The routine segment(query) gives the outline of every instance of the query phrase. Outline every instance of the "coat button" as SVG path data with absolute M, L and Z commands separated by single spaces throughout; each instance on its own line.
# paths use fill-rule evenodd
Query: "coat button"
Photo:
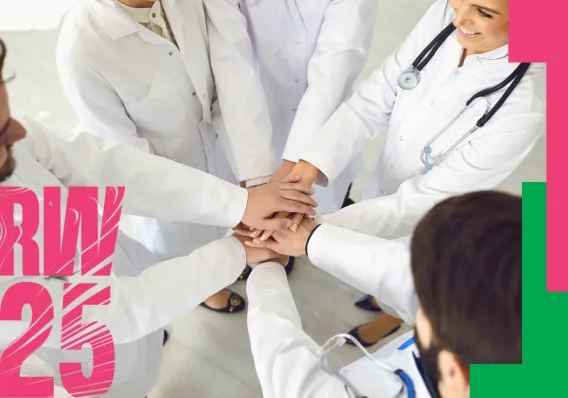
M 301 81 L 299 79 L 295 79 L 294 81 L 295 83 L 299 83 Z
M 195 97 L 196 96 L 196 92 L 193 92 L 192 95 L 193 96 Z
M 401 136 L 399 136 L 399 140 L 402 142 L 403 141 L 403 137 Z
M 431 100 L 430 103 L 430 105 L 434 105 L 434 100 Z
M 173 54 L 173 51 L 170 51 L 169 54 L 169 56 L 173 56 L 174 52 Z
M 292 111 L 295 112 L 297 111 L 297 108 L 293 108 Z
M 202 97 L 204 100 L 206 98 L 206 94 L 203 94 Z
M 454 76 L 459 76 L 460 75 L 460 71 L 456 71 L 454 74 L 456 75 Z

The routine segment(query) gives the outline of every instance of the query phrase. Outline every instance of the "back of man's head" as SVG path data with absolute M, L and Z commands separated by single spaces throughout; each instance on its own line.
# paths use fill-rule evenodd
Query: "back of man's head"
M 412 269 L 416 290 L 422 310 L 432 327 L 432 338 L 437 345 L 453 353 L 463 365 L 502 363 L 520 363 L 522 358 L 521 330 L 522 321 L 522 201 L 520 197 L 492 191 L 472 193 L 448 199 L 434 207 L 421 221 L 416 228 L 411 245 Z

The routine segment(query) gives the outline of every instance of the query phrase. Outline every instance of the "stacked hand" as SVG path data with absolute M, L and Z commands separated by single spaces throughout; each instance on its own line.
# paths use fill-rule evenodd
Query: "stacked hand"
M 297 176 L 289 176 L 280 182 L 272 181 L 264 185 L 248 189 L 248 199 L 244 215 L 242 221 L 241 227 L 245 226 L 256 229 L 273 231 L 292 227 L 293 221 L 286 218 L 275 218 L 274 215 L 279 212 L 306 214 L 309 215 L 315 215 L 314 207 L 318 204 L 310 197 L 314 192 L 311 188 L 301 184 L 301 177 Z
M 247 238 L 243 236 L 235 235 L 236 238 L 240 241 L 244 248 L 246 253 L 246 258 L 247 264 L 253 266 L 258 264 L 267 262 L 271 261 L 280 263 L 284 268 L 288 262 L 288 256 L 282 255 L 268 248 L 264 247 L 255 247 L 247 245 L 246 242 Z
M 272 181 L 278 181 L 282 180 L 287 181 L 292 178 L 304 189 L 309 190 L 310 194 L 316 193 L 311 187 L 316 178 L 319 171 L 312 165 L 306 162 L 302 161 L 296 164 L 285 160 L 282 165 L 273 176 Z M 293 211 L 282 209 L 286 211 L 280 211 L 274 215 L 274 220 L 279 220 L 280 224 L 274 224 L 288 226 L 291 230 L 295 232 L 306 215 L 314 215 L 315 213 L 310 213 L 302 211 Z M 269 239 L 277 229 L 263 228 L 253 229 L 249 237 L 253 238 L 256 245 Z
M 288 229 L 282 229 L 274 232 L 270 238 L 264 241 L 251 240 L 252 230 L 238 228 L 234 231 L 241 241 L 248 247 L 257 250 L 263 250 L 268 251 L 262 253 L 271 253 L 272 256 L 279 256 L 277 255 L 298 257 L 306 254 L 305 249 L 308 240 L 316 225 L 315 220 L 308 218 L 304 218 L 295 232 Z

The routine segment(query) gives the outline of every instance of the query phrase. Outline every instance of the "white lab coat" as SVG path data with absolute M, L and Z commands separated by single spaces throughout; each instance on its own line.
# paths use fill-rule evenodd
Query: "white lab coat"
M 386 129 L 386 143 L 375 173 L 369 199 L 321 219 L 327 222 L 385 238 L 394 238 L 410 234 L 417 221 L 436 203 L 445 198 L 470 191 L 494 188 L 516 168 L 531 150 L 543 130 L 545 122 L 545 111 L 542 101 L 535 96 L 535 77 L 542 72 L 542 65 L 533 64 L 525 77 L 495 116 L 454 150 L 435 168 L 424 175 L 420 154 L 422 147 L 454 118 L 473 94 L 502 82 L 518 65 L 508 61 L 508 45 L 485 54 L 469 56 L 461 68 L 457 68 L 462 50 L 456 39 L 456 31 L 451 35 L 423 71 L 420 84 L 412 91 L 402 91 L 396 82 L 401 71 L 408 67 L 438 33 L 453 20 L 454 14 L 447 0 L 437 0 L 399 48 L 365 81 L 357 87 L 353 96 L 339 108 L 315 137 L 309 149 L 302 154 L 302 158 L 318 167 L 322 172 L 319 182 L 333 181 L 361 150 L 367 139 L 373 138 Z M 432 155 L 435 159 L 472 128 L 483 114 L 485 106 L 478 102 L 444 133 L 432 146 Z M 503 93 L 503 90 L 488 97 L 494 105 Z
M 376 14 L 377 0 L 241 0 L 241 8 L 248 21 L 249 30 L 264 89 L 266 93 L 272 122 L 274 127 L 273 142 L 277 156 L 296 163 L 310 140 L 348 95 L 366 60 L 370 46 Z M 325 212 L 336 211 L 340 209 L 349 186 L 361 170 L 361 159 L 355 159 L 345 171 L 327 188 L 318 188 L 314 198 L 319 203 L 318 210 Z
M 80 120 L 83 130 L 102 137 L 132 144 L 143 150 L 234 182 L 269 176 L 275 171 L 276 164 L 271 145 L 271 125 L 263 91 L 255 68 L 244 17 L 240 13 L 235 0 L 162 0 L 180 50 L 172 43 L 140 25 L 114 0 L 83 0 L 66 17 L 61 32 L 57 50 L 57 63 L 63 87 Z M 135 217 L 133 222 L 141 242 L 154 253 L 163 259 L 189 254 L 194 249 L 223 236 L 226 231 L 219 228 Z
M 343 382 L 323 369 L 319 355 L 321 347 L 302 330 L 302 324 L 289 287 L 285 272 L 279 264 L 267 263 L 255 268 L 248 279 L 247 292 L 249 300 L 248 325 L 253 356 L 265 398 L 351 398 L 345 391 Z M 307 252 L 312 264 L 354 287 L 374 296 L 391 307 L 409 324 L 414 324 L 418 304 L 412 278 L 407 238 L 396 242 L 366 235 L 323 223 L 312 236 L 308 245 Z M 372 398 L 392 398 L 406 397 L 403 383 L 398 376 L 364 358 L 342 369 L 342 374 L 365 396 Z M 375 356 L 395 369 L 402 369 L 412 378 L 418 397 L 430 397 L 411 353 L 418 354 L 414 346 L 406 350 L 398 350 L 401 344 L 413 335 L 411 331 L 380 349 Z
M 72 185 L 109 186 L 126 186 L 122 212 L 127 214 L 229 227 L 237 224 L 244 213 L 247 200 L 246 190 L 202 172 L 165 159 L 147 154 L 129 145 L 109 142 L 88 134 L 82 134 L 70 140 L 64 140 L 57 134 L 30 120 L 27 124 L 28 137 L 14 146 L 17 167 L 14 175 L 3 186 L 22 186 L 33 190 L 41 201 L 44 186 L 58 186 L 62 188 L 62 207 L 65 203 L 67 187 Z M 110 328 L 116 347 L 116 371 L 113 386 L 106 397 L 125 398 L 143 398 L 155 384 L 160 364 L 163 333 L 162 328 L 198 305 L 209 296 L 234 282 L 245 268 L 246 256 L 241 244 L 232 236 L 209 244 L 187 256 L 160 263 L 140 244 L 123 234 L 119 234 L 113 262 L 113 276 L 104 279 L 77 275 L 69 278 L 69 282 L 98 282 L 100 287 L 111 286 L 111 303 L 107 306 L 85 307 L 83 322 L 98 321 Z M 82 357 L 84 370 L 92 366 L 90 354 L 71 355 L 60 350 L 62 280 L 24 277 L 19 271 L 17 277 L 0 277 L 0 292 L 5 292 L 12 284 L 25 280 L 40 282 L 49 289 L 53 298 L 56 316 L 53 330 L 48 340 L 35 354 L 39 358 L 25 363 L 22 373 L 28 375 L 54 374 L 57 385 L 61 386 L 58 370 L 60 361 L 74 362 Z M 16 322 L 0 321 L 0 350 L 4 349 L 28 328 L 28 319 Z M 41 225 L 35 240 L 41 246 L 43 230 Z M 16 258 L 17 271 L 22 259 Z M 21 213 L 17 212 L 15 220 L 21 220 Z

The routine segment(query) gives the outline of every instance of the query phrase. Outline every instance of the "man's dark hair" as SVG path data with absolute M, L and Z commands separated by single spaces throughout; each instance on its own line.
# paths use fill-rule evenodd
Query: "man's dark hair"
M 521 363 L 522 357 L 522 201 L 520 197 L 493 191 L 483 191 L 450 198 L 436 205 L 417 225 L 411 244 L 411 264 L 417 294 L 423 310 L 433 327 L 434 343 L 456 355 L 463 365 Z

